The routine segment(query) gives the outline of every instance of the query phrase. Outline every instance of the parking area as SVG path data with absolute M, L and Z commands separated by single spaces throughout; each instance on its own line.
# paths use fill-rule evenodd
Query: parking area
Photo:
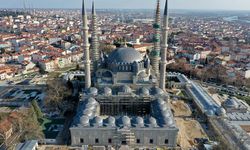
M 39 100 L 37 101 L 41 101 L 43 97 L 43 94 L 41 90 L 33 89 L 23 89 L 17 88 L 13 88 L 11 89 L 10 89 L 4 93 L 0 96 L 1 100 L 2 101 L 11 102 L 15 102 L 30 101 L 34 99 Z

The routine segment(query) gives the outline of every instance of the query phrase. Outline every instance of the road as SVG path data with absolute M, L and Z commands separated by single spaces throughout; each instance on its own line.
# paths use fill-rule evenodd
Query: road
M 7 88 L 13 88 L 28 89 L 42 89 L 46 87 L 46 85 L 2 85 L 4 86 L 0 86 L 0 90 L 3 90 Z
M 203 85 L 212 87 L 217 89 L 221 91 L 225 90 L 231 92 L 231 94 L 233 93 L 242 95 L 246 96 L 250 96 L 250 92 L 246 92 L 238 89 L 237 87 L 233 87 L 233 85 L 230 89 L 230 87 L 224 87 L 221 85 L 217 85 L 214 83 L 200 82 L 202 81 L 193 80 L 193 81 L 201 83 Z
M 12 89 L 12 87 L 0 87 L 0 97 L 3 97 L 1 96 L 5 94 Z

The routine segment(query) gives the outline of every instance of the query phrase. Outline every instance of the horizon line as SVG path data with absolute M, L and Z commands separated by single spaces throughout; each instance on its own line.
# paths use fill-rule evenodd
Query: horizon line
M 203 9 L 187 8 L 174 8 L 172 9 L 168 9 L 171 10 L 178 10 L 193 11 L 249 11 L 250 13 L 250 10 L 232 9 Z M 153 8 L 96 8 L 96 10 L 156 10 Z M 81 10 L 81 8 L 26 8 L 26 10 L 33 9 L 43 9 L 47 10 L 51 9 L 70 10 Z M 0 9 L 22 9 L 22 10 L 25 8 L 6 8 L 0 7 Z M 91 8 L 87 8 L 87 10 L 91 10 Z M 162 8 L 161 10 L 163 10 Z

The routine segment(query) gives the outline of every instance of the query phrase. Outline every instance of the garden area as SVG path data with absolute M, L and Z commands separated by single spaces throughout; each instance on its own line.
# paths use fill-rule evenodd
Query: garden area
M 38 120 L 39 122 L 46 139 L 55 139 L 60 131 L 63 129 L 64 124 L 65 120 L 63 119 L 53 119 L 42 117 L 44 118 L 39 118 Z

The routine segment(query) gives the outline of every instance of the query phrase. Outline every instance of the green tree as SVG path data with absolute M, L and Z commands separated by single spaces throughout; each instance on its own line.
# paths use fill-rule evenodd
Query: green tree
M 41 111 L 40 107 L 39 107 L 37 102 L 34 98 L 34 101 L 33 99 L 31 103 L 34 110 L 36 114 L 36 115 L 38 118 L 42 118 L 43 117 L 43 113 Z

